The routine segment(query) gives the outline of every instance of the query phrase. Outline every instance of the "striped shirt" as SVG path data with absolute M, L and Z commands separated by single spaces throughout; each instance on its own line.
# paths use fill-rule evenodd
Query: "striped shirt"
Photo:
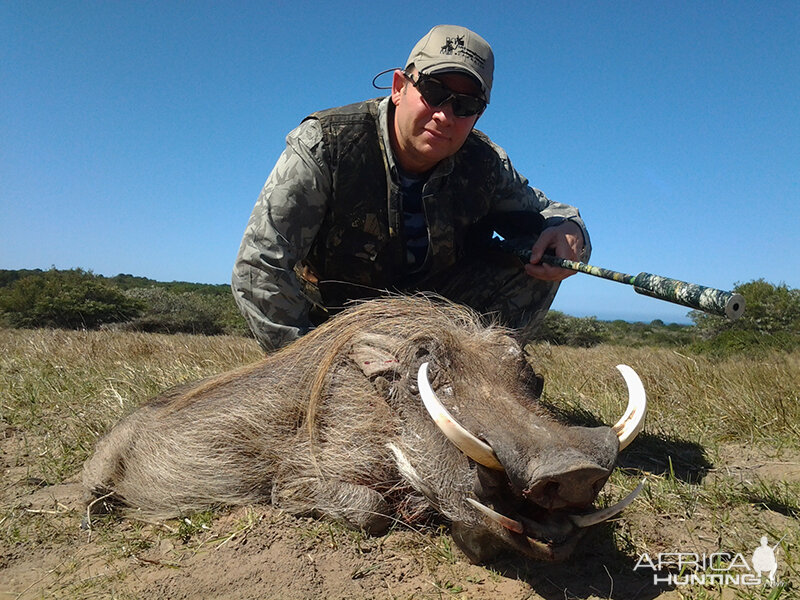
M 427 180 L 427 174 L 421 175 L 413 175 L 401 172 L 399 175 L 403 206 L 404 228 L 406 248 L 406 257 L 410 272 L 417 272 L 422 268 L 427 254 L 429 243 L 427 226 L 422 199 L 422 193 L 424 185 Z

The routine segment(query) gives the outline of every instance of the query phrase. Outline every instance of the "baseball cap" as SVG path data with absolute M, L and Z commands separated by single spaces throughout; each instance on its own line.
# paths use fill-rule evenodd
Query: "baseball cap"
M 493 78 L 494 58 L 490 45 L 478 34 L 464 27 L 451 25 L 436 25 L 413 48 L 406 63 L 406 68 L 413 63 L 419 72 L 428 75 L 456 72 L 464 73 L 474 78 L 480 84 L 485 100 L 489 102 Z

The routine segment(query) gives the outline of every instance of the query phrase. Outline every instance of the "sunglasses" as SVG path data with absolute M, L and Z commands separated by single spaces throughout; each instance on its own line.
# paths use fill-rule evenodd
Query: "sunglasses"
M 465 118 L 482 114 L 486 107 L 486 101 L 476 96 L 454 92 L 448 88 L 439 80 L 423 74 L 419 74 L 416 81 L 409 75 L 405 73 L 403 74 L 419 92 L 423 99 L 429 106 L 438 108 L 450 103 L 455 116 Z

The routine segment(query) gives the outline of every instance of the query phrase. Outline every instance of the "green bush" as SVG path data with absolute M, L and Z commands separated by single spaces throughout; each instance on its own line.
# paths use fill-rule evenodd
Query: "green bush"
M 791 351 L 800 348 L 800 337 L 789 332 L 763 333 L 753 331 L 732 329 L 723 331 L 710 338 L 697 341 L 690 348 L 695 352 L 701 354 L 708 354 L 721 357 L 726 357 L 736 354 L 746 353 L 752 356 L 761 356 L 772 350 Z
M 0 326 L 13 327 L 27 327 L 94 328 L 106 324 L 120 324 L 124 328 L 152 332 L 214 334 L 247 334 L 249 330 L 233 299 L 229 286 L 178 282 L 162 283 L 146 278 L 123 274 L 107 278 L 80 269 L 64 270 L 52 269 L 48 271 L 31 270 L 17 271 L 0 271 Z
M 543 320 L 532 340 L 533 341 L 545 341 L 553 344 L 583 347 L 590 347 L 601 343 L 604 338 L 604 326 L 594 317 L 573 317 L 558 311 L 550 311 Z
M 247 332 L 246 324 L 236 308 L 231 293 L 224 295 L 203 293 L 199 291 L 178 292 L 160 287 L 134 288 L 125 291 L 125 295 L 144 306 L 143 314 L 124 324 L 124 328 L 150 332 L 173 333 L 181 332 L 210 335 L 223 334 L 243 334 Z
M 44 273 L 41 269 L 27 270 L 8 270 L 0 269 L 0 288 L 8 286 L 18 280 L 31 275 L 40 275 Z
M 52 269 L 44 272 L 34 273 L 15 280 L 7 286 L 0 288 L 0 323 L 7 326 L 30 328 L 36 327 L 81 328 L 94 328 L 103 324 L 124 321 L 135 317 L 141 312 L 142 306 L 140 302 L 128 297 L 121 291 L 109 285 L 101 278 L 81 269 L 63 270 Z
M 641 322 L 630 322 L 619 320 L 603 322 L 603 342 L 632 347 L 652 346 L 669 347 L 685 346 L 695 340 L 694 327 L 674 323 L 666 324 L 661 319 L 655 319 L 649 323 Z
M 745 310 L 741 318 L 735 321 L 693 310 L 690 315 L 701 338 L 693 347 L 696 351 L 722 355 L 770 348 L 788 350 L 800 347 L 800 290 L 787 287 L 785 284 L 775 285 L 761 279 L 734 286 L 734 291 L 745 298 Z

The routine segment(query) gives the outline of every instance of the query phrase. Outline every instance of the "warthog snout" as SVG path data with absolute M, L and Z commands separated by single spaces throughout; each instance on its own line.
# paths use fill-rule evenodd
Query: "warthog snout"
M 434 510 L 451 522 L 454 539 L 472 560 L 487 560 L 509 549 L 537 559 L 558 559 L 569 555 L 584 528 L 616 515 L 636 494 L 605 510 L 591 513 L 592 504 L 612 470 L 619 450 L 631 441 L 643 424 L 644 390 L 634 372 L 620 365 L 631 394 L 628 409 L 614 427 L 582 428 L 560 424 L 537 402 L 542 383 L 507 330 L 485 325 L 473 312 L 440 299 L 397 297 L 370 301 L 351 307 L 306 336 L 258 363 L 168 392 L 147 403 L 116 425 L 101 441 L 84 467 L 83 481 L 90 499 L 105 496 L 115 504 L 135 508 L 141 513 L 163 517 L 222 504 L 271 503 L 294 514 L 332 518 L 374 534 L 384 532 L 395 519 L 423 519 Z
M 608 478 L 610 471 L 598 466 L 588 465 L 586 466 L 573 466 L 555 473 L 540 478 L 530 487 L 523 492 L 524 497 L 537 505 L 550 510 L 569 508 L 581 509 L 591 505 Z

